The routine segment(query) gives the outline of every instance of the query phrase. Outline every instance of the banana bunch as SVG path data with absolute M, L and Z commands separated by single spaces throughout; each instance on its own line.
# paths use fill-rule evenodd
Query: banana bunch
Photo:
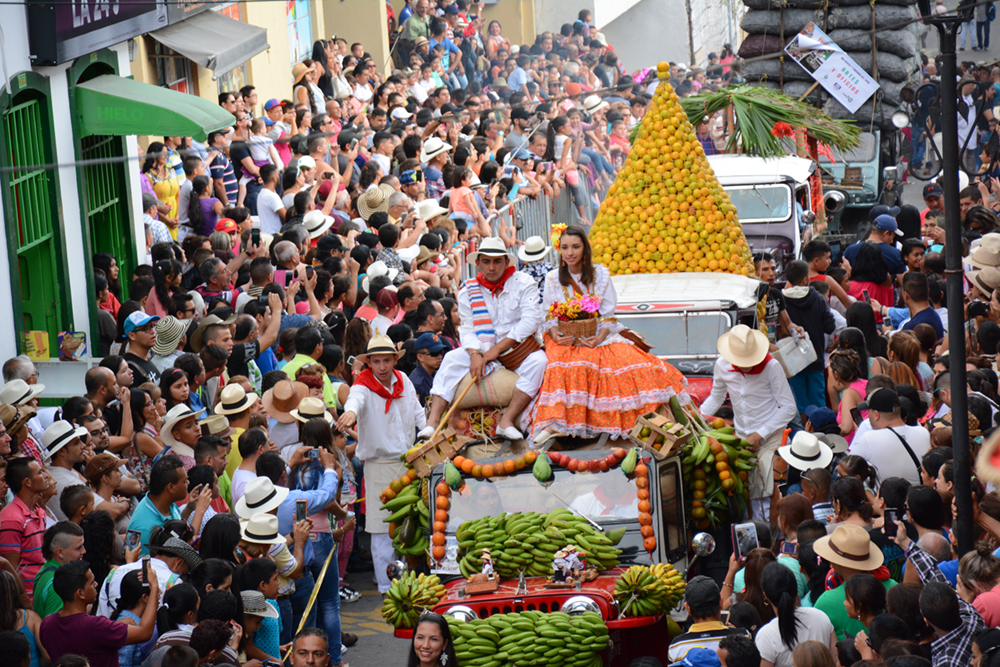
M 756 464 L 755 455 L 747 443 L 734 434 L 731 426 L 705 432 L 684 446 L 682 466 L 692 517 L 696 526 L 701 529 L 717 526 L 737 517 L 730 517 L 726 495 L 735 498 L 736 510 L 741 515 L 745 513 L 748 500 L 748 474 Z
M 544 665 L 548 667 L 602 667 L 600 653 L 608 648 L 608 629 L 600 615 L 592 612 L 575 617 L 559 611 L 547 614 L 539 611 L 525 611 L 519 613 L 499 614 L 467 623 L 446 616 L 452 636 L 457 659 L 461 667 L 500 667 L 504 665 Z
M 623 573 L 616 583 L 614 594 L 624 615 L 629 617 L 650 616 L 659 615 L 674 605 L 668 605 L 668 600 L 671 594 L 663 580 L 652 573 L 649 567 L 643 566 L 633 566 Z
M 614 531 L 606 535 L 598 531 L 584 519 L 563 508 L 558 508 L 548 513 L 518 513 L 487 517 L 463 523 L 456 532 L 459 546 L 458 558 L 462 574 L 467 577 L 480 571 L 482 566 L 481 551 L 489 548 L 497 575 L 505 579 L 516 578 L 522 569 L 527 576 L 548 576 L 552 574 L 552 563 L 555 552 L 573 543 L 586 558 L 586 562 L 600 571 L 608 570 L 617 566 L 620 552 L 614 545 L 623 538 L 624 531 Z
M 386 502 L 379 508 L 392 514 L 384 521 L 397 526 L 393 538 L 393 546 L 398 554 L 414 556 L 424 554 L 430 546 L 429 536 L 430 513 L 423 489 L 422 480 L 417 479 L 404 487 L 393 499 Z
M 432 610 L 445 593 L 445 587 L 436 575 L 416 574 L 411 570 L 401 578 L 393 580 L 382 608 L 382 617 L 396 628 L 411 628 L 415 627 L 423 610 Z
M 681 573 L 675 569 L 672 564 L 658 563 L 650 567 L 651 574 L 662 581 L 666 587 L 668 593 L 665 603 L 665 612 L 674 607 L 683 599 L 686 587 L 686 583 Z

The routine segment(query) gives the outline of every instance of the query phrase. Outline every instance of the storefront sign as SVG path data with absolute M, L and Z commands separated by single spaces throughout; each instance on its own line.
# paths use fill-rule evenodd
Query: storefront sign
M 870 98 L 880 85 L 819 28 L 810 22 L 785 48 L 785 52 L 797 62 L 840 103 L 853 114 Z
M 70 0 L 66 2 L 50 3 L 39 0 L 28 0 L 29 42 L 32 62 L 36 65 L 53 65 L 65 62 L 189 18 L 219 3 L 215 1 L 185 0 Z

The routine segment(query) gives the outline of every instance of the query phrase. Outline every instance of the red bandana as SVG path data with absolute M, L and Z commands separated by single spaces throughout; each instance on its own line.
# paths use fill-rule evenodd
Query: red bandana
M 366 369 L 359 374 L 355 380 L 355 384 L 359 384 L 371 390 L 386 401 L 385 413 L 388 413 L 393 400 L 401 397 L 403 393 L 403 381 L 402 374 L 397 370 L 393 370 L 395 381 L 394 389 L 391 393 L 374 375 L 370 369 Z
M 481 272 L 477 274 L 476 280 L 483 288 L 487 289 L 496 297 L 502 290 L 506 281 L 511 277 L 516 270 L 514 266 L 508 266 L 497 283 L 492 283 L 486 280 Z
M 750 371 L 745 372 L 734 366 L 732 372 L 738 372 L 744 375 L 756 375 L 762 373 L 765 367 L 772 358 L 770 354 L 767 354 L 763 360 L 758 364 L 752 367 Z

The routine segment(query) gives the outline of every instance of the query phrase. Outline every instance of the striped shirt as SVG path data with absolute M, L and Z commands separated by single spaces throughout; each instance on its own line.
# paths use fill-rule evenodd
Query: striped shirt
M 14 500 L 0 512 L 0 556 L 13 553 L 19 556 L 18 570 L 24 580 L 27 593 L 32 596 L 35 577 L 43 565 L 42 546 L 44 533 L 46 529 L 46 516 L 44 507 L 38 503 L 32 511 L 19 497 L 15 496 Z
M 235 206 L 238 198 L 238 194 L 239 186 L 232 163 L 225 154 L 221 153 L 212 161 L 210 166 L 211 176 L 214 179 L 222 179 L 229 206 Z

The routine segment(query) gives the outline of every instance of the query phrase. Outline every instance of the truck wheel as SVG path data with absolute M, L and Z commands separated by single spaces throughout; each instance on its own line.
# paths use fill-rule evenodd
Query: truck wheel
M 632 660 L 629 667 L 662 667 L 662 664 L 660 660 L 651 656 L 646 656 L 638 658 Z

